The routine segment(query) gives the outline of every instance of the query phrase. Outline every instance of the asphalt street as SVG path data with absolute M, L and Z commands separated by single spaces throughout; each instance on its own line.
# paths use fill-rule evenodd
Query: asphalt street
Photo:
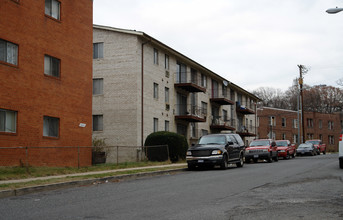
M 38 193 L 0 199 L 0 219 L 343 219 L 343 170 L 338 168 L 338 154 L 309 157 L 298 157 L 293 159 L 270 163 L 263 162 L 247 164 L 242 168 L 231 167 L 227 170 L 214 169 L 178 172 L 174 174 L 140 178 L 139 179 L 104 183 Z

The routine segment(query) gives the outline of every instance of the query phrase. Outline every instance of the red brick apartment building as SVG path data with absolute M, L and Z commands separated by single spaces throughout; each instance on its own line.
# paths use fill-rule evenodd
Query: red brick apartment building
M 297 141 L 301 141 L 302 132 L 300 118 L 300 125 L 298 122 L 298 112 L 289 110 L 266 107 L 261 108 L 257 109 L 258 127 L 258 137 L 261 138 L 287 139 L 294 143 L 300 143 Z M 313 112 L 304 112 L 304 134 L 306 140 L 313 139 L 321 139 L 327 146 L 328 151 L 338 151 L 338 140 L 342 130 L 342 115 L 338 113 L 332 114 L 328 114 Z M 298 134 L 300 130 L 300 139 Z
M 91 146 L 92 140 L 92 46 L 93 0 L 0 0 L 0 139 L 0 147 L 30 147 L 27 151 L 23 149 L 0 149 L 0 165 L 9 165 L 28 164 L 34 166 L 82 166 L 91 164 L 91 150 L 87 148 L 65 148 L 79 146 Z

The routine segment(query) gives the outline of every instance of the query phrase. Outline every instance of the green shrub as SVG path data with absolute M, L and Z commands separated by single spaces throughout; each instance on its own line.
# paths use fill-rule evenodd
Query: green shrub
M 160 147 L 147 147 L 146 150 L 147 154 L 147 158 L 152 161 L 163 161 L 168 159 L 168 152 L 169 150 L 169 157 L 172 162 L 176 162 L 180 159 L 185 159 L 186 153 L 188 146 L 186 138 L 183 136 L 172 132 L 160 131 L 161 132 L 156 132 L 152 133 L 146 138 L 144 146 L 168 145 L 168 151 L 167 150 L 166 148 Z

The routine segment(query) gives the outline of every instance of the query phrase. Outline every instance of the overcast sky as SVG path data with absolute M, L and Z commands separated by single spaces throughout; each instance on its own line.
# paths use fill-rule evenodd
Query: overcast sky
M 326 9 L 338 6 L 343 8 L 343 0 L 202 0 L 95 0 L 93 7 L 94 15 L 93 20 L 95 24 L 140 31 L 144 32 L 234 83 L 249 91 L 262 87 L 271 87 L 285 90 L 292 85 L 294 79 L 299 76 L 298 63 L 310 68 L 309 72 L 304 76 L 304 83 L 311 85 L 323 84 L 337 86 L 336 82 L 339 78 L 343 78 L 343 12 L 336 14 L 326 14 Z

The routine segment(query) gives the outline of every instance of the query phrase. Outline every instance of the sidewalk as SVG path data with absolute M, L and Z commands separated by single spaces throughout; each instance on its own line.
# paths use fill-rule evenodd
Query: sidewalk
M 32 178 L 13 180 L 8 180 L 0 181 L 0 185 L 3 184 L 8 184 L 23 183 L 35 181 L 40 180 L 48 180 L 61 178 L 83 176 L 92 175 L 96 174 L 115 173 L 136 170 L 140 170 L 158 168 L 171 168 L 166 170 L 146 172 L 133 174 L 125 174 L 112 176 L 101 178 L 89 179 L 72 181 L 34 186 L 22 188 L 5 190 L 0 190 L 0 198 L 3 198 L 13 196 L 22 195 L 30 193 L 61 188 L 98 183 L 119 180 L 134 178 L 152 175 L 160 175 L 174 171 L 180 171 L 185 169 L 187 165 L 185 162 L 181 164 L 173 164 L 153 166 L 140 167 L 120 169 L 100 171 L 87 172 L 83 173 L 67 174 L 65 175 L 51 176 Z

